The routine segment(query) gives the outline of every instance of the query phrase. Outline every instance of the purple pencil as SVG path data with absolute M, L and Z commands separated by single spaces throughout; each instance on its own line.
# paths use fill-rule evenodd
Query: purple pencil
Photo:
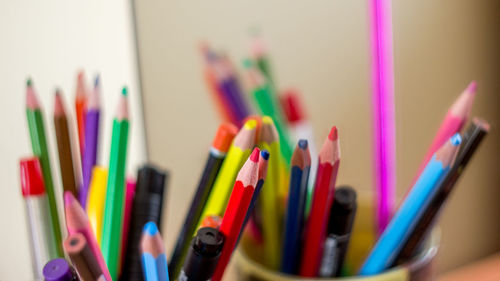
M 99 76 L 97 76 L 95 80 L 95 85 L 94 90 L 90 93 L 87 106 L 85 134 L 85 146 L 83 154 L 82 168 L 83 174 L 83 184 L 79 194 L 79 200 L 82 207 L 86 209 L 86 205 L 91 177 L 93 168 L 96 164 L 98 149 L 99 123 L 100 115 L 99 84 Z
M 370 25 L 372 60 L 372 73 L 373 93 L 372 97 L 373 107 L 373 137 L 374 145 L 373 150 L 375 178 L 377 218 L 376 220 L 378 232 L 382 233 L 389 221 L 391 217 L 395 201 L 395 187 L 396 181 L 395 166 L 395 124 L 394 101 L 394 77 L 393 64 L 392 31 L 391 0 L 370 0 Z

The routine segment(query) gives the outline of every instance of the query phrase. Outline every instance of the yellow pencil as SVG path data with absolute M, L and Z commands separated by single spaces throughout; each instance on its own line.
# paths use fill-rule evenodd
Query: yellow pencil
M 87 201 L 87 213 L 91 226 L 96 238 L 98 244 L 101 245 L 101 240 L 103 217 L 105 197 L 106 196 L 107 176 L 107 169 L 101 166 L 97 166 L 93 168 L 93 169 L 88 200 Z
M 255 120 L 248 120 L 236 135 L 228 152 L 217 177 L 199 221 L 198 224 L 198 228 L 200 226 L 205 217 L 212 215 L 223 216 L 227 203 L 230 194 L 236 178 L 237 174 L 244 163 L 249 156 L 255 144 L 255 138 L 257 123 Z
M 280 216 L 281 211 L 279 195 L 280 187 L 283 183 L 281 179 L 282 173 L 282 164 L 279 140 L 279 136 L 273 121 L 269 116 L 262 117 L 262 124 L 260 138 L 262 148 L 268 150 L 270 154 L 267 177 L 262 188 L 260 199 L 262 208 L 262 228 L 263 233 L 265 262 L 268 267 L 272 269 L 278 269 L 280 258 L 280 227 L 281 223 Z

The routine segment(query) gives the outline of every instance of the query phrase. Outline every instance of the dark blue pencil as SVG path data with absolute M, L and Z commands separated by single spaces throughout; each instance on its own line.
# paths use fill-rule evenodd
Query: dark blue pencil
M 291 172 L 289 190 L 289 194 L 285 222 L 285 234 L 283 247 L 281 267 L 282 272 L 290 274 L 297 274 L 301 255 L 301 236 L 303 232 L 304 218 L 305 209 L 307 194 L 307 188 L 311 163 L 311 159 L 307 140 L 302 139 L 298 142 L 291 159 Z

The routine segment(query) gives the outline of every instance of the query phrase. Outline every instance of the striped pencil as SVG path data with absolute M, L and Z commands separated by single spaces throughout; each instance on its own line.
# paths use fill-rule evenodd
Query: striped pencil
M 456 134 L 437 151 L 426 166 L 421 175 L 384 231 L 366 259 L 360 270 L 360 275 L 369 275 L 378 274 L 393 264 L 401 249 L 413 230 L 414 222 L 417 221 L 430 201 L 430 199 L 437 190 L 440 181 L 448 172 L 456 157 L 461 141 L 460 135 Z
M 207 160 L 195 194 L 190 205 L 190 208 L 187 214 L 177 239 L 176 245 L 170 260 L 169 267 L 169 271 L 171 279 L 176 279 L 184 263 L 185 255 L 187 254 L 192 238 L 195 234 L 195 230 L 206 202 L 210 193 L 229 148 L 237 132 L 237 128 L 233 125 L 229 123 L 222 123 L 219 127 L 210 149 L 209 155 Z
M 455 134 L 461 131 L 469 118 L 472 109 L 477 87 L 476 81 L 472 81 L 462 93 L 458 97 L 449 109 L 436 134 L 417 172 L 417 174 L 413 183 L 414 184 L 418 178 L 428 162 L 436 151 L 448 140 Z
M 283 183 L 281 176 L 281 159 L 279 137 L 272 119 L 265 115 L 262 119 L 262 125 L 260 138 L 262 148 L 268 150 L 270 154 L 268 173 L 265 183 L 262 189 L 262 195 L 260 198 L 262 213 L 262 229 L 264 244 L 264 251 L 266 259 L 266 265 L 272 269 L 278 269 L 280 258 L 280 250 L 281 246 L 280 237 L 280 231 L 281 227 L 279 203 L 281 199 L 279 195 L 280 188 Z
M 238 240 L 242 225 L 253 195 L 258 180 L 259 160 L 259 149 L 255 148 L 250 156 L 239 172 L 230 197 L 227 208 L 225 213 L 219 230 L 225 237 L 224 245 L 217 265 L 211 281 L 220 281 L 222 278 L 227 265 Z
M 281 271 L 290 274 L 297 274 L 300 261 L 301 251 L 301 235 L 303 232 L 305 211 L 307 198 L 308 181 L 311 164 L 311 158 L 306 139 L 299 140 L 291 159 L 291 175 L 287 209 L 285 220 L 284 242 L 282 252 Z
M 311 208 L 308 220 L 304 239 L 305 243 L 303 248 L 303 252 L 300 270 L 300 275 L 306 277 L 312 277 L 317 276 L 320 264 L 321 256 L 323 252 L 323 245 L 326 234 L 329 211 L 333 202 L 335 190 L 336 179 L 338 171 L 340 159 L 340 149 L 337 128 L 334 126 L 331 130 L 320 151 L 319 156 L 319 162 Z
M 77 82 L 75 100 L 75 110 L 78 130 L 78 134 L 80 154 L 82 161 L 83 159 L 83 153 L 85 146 L 85 127 L 86 113 L 87 91 L 85 83 L 84 71 L 79 71 L 77 78 Z
M 55 189 L 53 182 L 49 153 L 47 146 L 47 141 L 45 133 L 45 127 L 41 107 L 34 90 L 31 79 L 28 79 L 26 93 L 26 112 L 33 153 L 39 160 L 41 166 L 45 188 L 47 195 L 51 221 L 58 256 L 62 257 L 63 255 L 61 230 L 57 205 Z
M 144 227 L 142 237 L 140 243 L 143 270 L 145 281 L 168 281 L 169 279 L 167 261 L 164 248 L 164 245 L 156 224 L 153 222 L 148 222 Z
M 127 89 L 123 88 L 115 118 L 113 124 L 109 170 L 107 186 L 101 245 L 102 251 L 111 276 L 113 280 L 118 279 L 118 267 L 120 256 L 120 239 L 122 235 L 123 212 L 124 208 L 125 178 L 125 170 L 129 124 L 128 117 Z
M 74 196 L 70 192 L 66 191 L 64 195 L 65 203 L 66 222 L 69 234 L 80 233 L 84 236 L 92 252 L 94 258 L 97 262 L 99 266 L 100 270 L 105 276 L 108 280 L 112 280 L 109 272 L 104 260 L 103 256 L 97 243 L 89 221 L 87 216 L 85 212 L 79 203 Z
M 75 166 L 72 155 L 72 151 L 73 145 L 72 146 L 69 130 L 68 121 L 61 93 L 58 88 L 55 93 L 54 114 L 54 125 L 56 136 L 60 168 L 63 188 L 63 190 L 72 192 L 74 196 L 78 196 L 78 187 L 79 185 L 76 180 L 75 171 Z
M 85 120 L 85 137 L 84 144 L 85 144 L 82 162 L 83 185 L 79 193 L 79 200 L 82 206 L 86 207 L 92 173 L 92 170 L 96 164 L 98 153 L 98 148 L 100 116 L 99 80 L 99 76 L 96 76 L 94 88 L 90 93 L 87 104 L 87 110 Z
M 257 123 L 255 120 L 248 120 L 235 137 L 220 170 L 201 216 L 197 226 L 199 226 L 205 217 L 211 215 L 223 216 L 230 193 L 231 188 L 234 182 L 238 172 L 250 154 L 255 142 L 256 127 Z

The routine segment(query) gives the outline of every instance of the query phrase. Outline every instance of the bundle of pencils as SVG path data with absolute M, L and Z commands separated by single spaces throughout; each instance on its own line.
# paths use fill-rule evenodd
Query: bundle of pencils
M 278 95 L 276 80 L 272 77 L 269 57 L 262 41 L 258 38 L 253 42 L 251 59 L 246 59 L 243 64 L 248 94 L 254 98 L 257 111 L 266 115 L 260 118 L 253 115 L 247 116 L 244 128 L 253 120 L 259 120 L 255 143 L 245 145 L 246 149 L 256 146 L 269 152 L 267 174 L 261 187 L 256 188 L 250 206 L 252 211 L 244 221 L 245 230 L 241 236 L 242 249 L 247 256 L 270 269 L 288 274 L 306 277 L 331 277 L 355 274 L 355 268 L 347 271 L 344 267 L 357 208 L 356 190 L 348 186 L 336 187 L 336 181 L 340 160 L 339 134 L 336 127 L 332 128 L 318 154 L 314 154 L 314 135 L 306 118 L 304 106 L 297 90 L 288 90 Z M 455 183 L 483 138 L 489 130 L 488 123 L 476 118 L 468 131 L 461 136 L 463 127 L 469 118 L 477 86 L 473 81 L 451 106 L 417 174 L 417 178 L 405 199 L 395 214 L 391 217 L 391 187 L 384 184 L 378 187 L 386 190 L 377 190 L 377 200 L 389 200 L 375 203 L 378 213 L 375 224 L 380 232 L 379 239 L 359 271 L 360 275 L 377 274 L 393 266 L 408 262 L 419 249 Z M 223 117 L 230 115 L 222 113 L 234 110 L 221 82 L 217 79 L 208 81 L 207 85 L 213 93 Z M 200 221 L 211 215 L 222 216 L 221 232 L 224 236 L 229 231 L 223 227 L 225 218 L 230 210 L 224 198 L 215 212 L 203 212 Z M 223 62 L 222 56 L 204 44 L 203 52 L 207 61 L 214 65 Z M 205 76 L 217 77 L 217 69 L 205 67 Z M 217 267 L 213 280 L 220 280 L 220 268 L 223 264 Z M 383 181 L 388 181 L 391 175 L 382 175 Z M 241 121 L 234 122 L 232 118 L 225 118 L 237 126 Z M 238 77 L 231 66 L 231 76 Z M 290 144 L 294 142 L 296 146 L 292 153 Z M 381 161 L 387 161 L 386 154 Z M 229 194 L 227 187 L 223 194 Z M 230 182 L 234 181 L 234 172 Z
M 35 92 L 33 82 L 28 78 L 26 94 L 26 110 L 34 157 L 20 160 L 22 194 L 25 199 L 28 212 L 35 280 L 118 280 L 119 275 L 124 280 L 139 280 L 143 278 L 139 249 L 142 230 L 147 221 L 153 221 L 160 225 L 167 172 L 148 165 L 139 170 L 137 186 L 134 178 L 125 179 L 129 121 L 127 87 L 122 90 L 113 124 L 109 157 L 109 166 L 98 166 L 100 114 L 100 79 L 96 77 L 93 90 L 88 92 L 82 71 L 77 78 L 75 105 L 75 118 L 71 116 L 65 105 L 62 90 L 56 89 L 53 117 L 61 178 L 63 189 L 59 191 L 53 181 L 42 107 Z M 68 236 L 63 239 L 64 232 L 60 225 L 60 216 L 57 205 L 59 201 L 64 201 L 64 215 Z M 63 259 L 65 252 L 69 258 L 73 266 Z M 64 200 L 56 198 L 64 191 Z M 59 266 L 61 270 L 54 270 L 49 266 Z M 128 271 L 122 270 L 126 261 L 127 267 Z M 165 260 L 164 272 L 168 271 Z

